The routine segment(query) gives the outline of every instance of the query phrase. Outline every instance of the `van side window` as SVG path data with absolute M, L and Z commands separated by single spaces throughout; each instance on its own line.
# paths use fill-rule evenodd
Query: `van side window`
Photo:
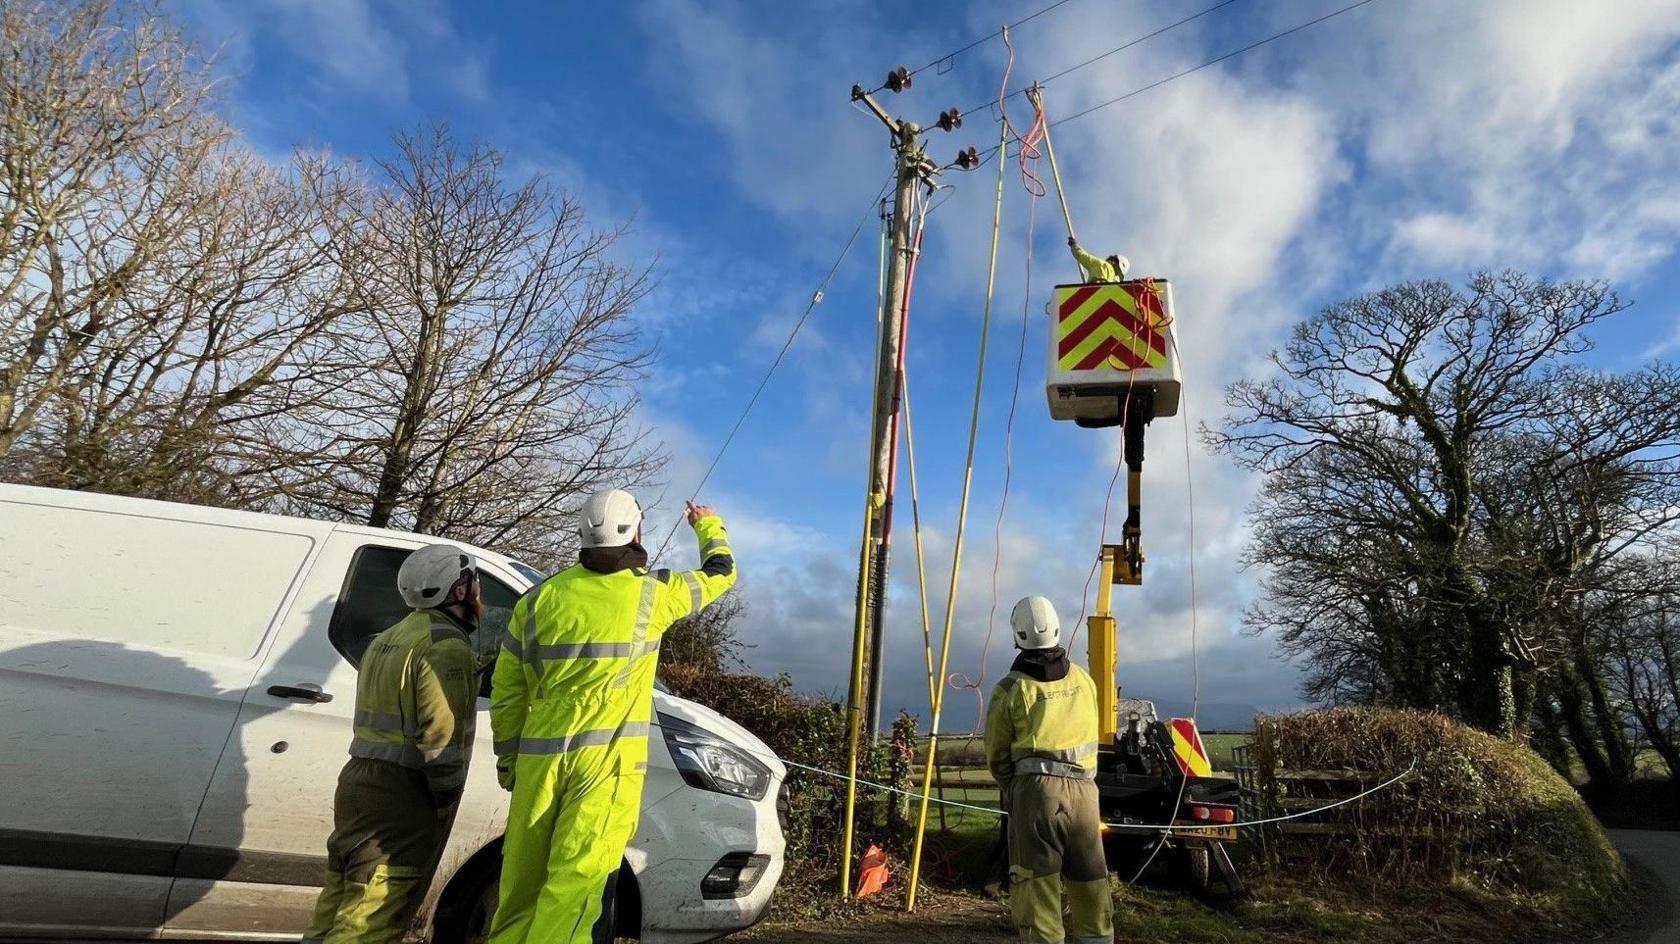
M 409 554 L 410 549 L 365 545 L 356 552 L 329 623 L 329 637 L 335 648 L 352 664 L 359 666 L 362 657 L 374 637 L 406 617 L 411 611 L 397 591 L 396 581 L 398 569 Z M 488 573 L 481 573 L 482 596 L 486 607 L 486 614 L 472 640 L 481 665 L 488 669 L 519 595 Z

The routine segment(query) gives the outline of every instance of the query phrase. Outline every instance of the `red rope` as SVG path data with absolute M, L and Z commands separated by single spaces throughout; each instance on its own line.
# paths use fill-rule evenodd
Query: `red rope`
M 996 105 L 1001 120 L 1010 134 L 1018 144 L 1016 157 L 1024 188 L 1035 198 L 1047 195 L 1047 188 L 1036 172 L 1036 161 L 1042 156 L 1038 146 L 1047 133 L 1047 118 L 1040 102 L 1033 102 L 1034 119 L 1026 135 L 1019 134 L 1009 117 L 1006 104 L 1008 83 L 1014 60 L 1014 49 L 1005 26 L 1002 32 L 1002 37 L 1008 51 L 1008 60 Z
M 996 613 L 998 606 L 998 580 L 1001 562 L 1001 531 L 1005 519 L 1012 474 L 1012 450 L 1013 426 L 1017 408 L 1031 302 L 1031 281 L 1037 200 L 1047 194 L 1047 189 L 1036 173 L 1036 163 L 1041 155 L 1038 145 L 1046 135 L 1046 116 L 1041 106 L 1034 102 L 1034 120 L 1025 137 L 1018 132 L 1009 118 L 1006 106 L 1008 83 L 1013 68 L 1015 53 L 1006 26 L 1001 34 L 1009 55 L 997 99 L 1000 118 L 1008 132 L 1020 145 L 1017 154 L 1023 186 L 1029 195 L 1028 236 L 1025 257 L 1026 270 L 1021 332 L 1011 404 L 1006 423 L 1005 448 L 1005 474 L 994 530 L 994 556 L 991 575 L 991 601 L 980 659 L 978 679 L 963 672 L 952 672 L 945 683 L 956 690 L 973 690 L 977 699 L 977 723 L 983 723 L 985 712 L 985 696 L 982 686 L 988 674 L 989 651 L 995 632 Z

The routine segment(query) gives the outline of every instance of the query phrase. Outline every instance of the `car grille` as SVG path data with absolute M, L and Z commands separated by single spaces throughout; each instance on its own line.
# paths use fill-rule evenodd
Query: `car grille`
M 781 829 L 785 833 L 787 829 L 790 809 L 790 800 L 788 784 L 784 781 L 779 787 L 776 803 L 776 807 L 778 822 Z

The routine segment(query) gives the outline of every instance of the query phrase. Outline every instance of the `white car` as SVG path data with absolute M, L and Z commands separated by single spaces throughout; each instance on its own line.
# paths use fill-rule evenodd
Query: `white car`
M 77 492 L 0 485 L 0 939 L 134 937 L 296 940 L 307 925 L 323 875 L 336 779 L 350 740 L 358 658 L 370 639 L 405 612 L 393 582 L 402 558 L 429 539 L 401 532 Z M 706 708 L 659 691 L 640 828 L 624 859 L 617 900 L 620 933 L 650 942 L 702 942 L 749 926 L 763 914 L 782 871 L 784 843 L 778 808 L 785 768 L 754 735 Z M 482 699 L 470 779 L 423 918 L 435 942 L 481 940 L 494 905 L 508 795 L 495 782 L 486 699 Z M 490 614 L 475 643 L 489 656 L 516 600 L 541 575 L 496 553 L 468 547 L 480 562 Z

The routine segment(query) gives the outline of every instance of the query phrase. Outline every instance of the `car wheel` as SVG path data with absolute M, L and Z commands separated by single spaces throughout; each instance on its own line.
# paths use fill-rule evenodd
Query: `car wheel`
M 440 927 L 438 944 L 485 944 L 489 938 L 491 925 L 498 905 L 499 889 L 499 870 L 486 870 L 487 874 L 478 880 L 482 886 L 471 891 L 471 905 L 466 912 L 465 920 L 454 940 Z M 622 920 L 624 913 L 624 887 L 628 870 L 626 866 L 616 877 L 619 884 L 619 893 L 612 896 L 609 906 L 612 913 L 612 925 L 621 934 L 626 932 Z M 633 885 L 633 878 L 628 880 Z

